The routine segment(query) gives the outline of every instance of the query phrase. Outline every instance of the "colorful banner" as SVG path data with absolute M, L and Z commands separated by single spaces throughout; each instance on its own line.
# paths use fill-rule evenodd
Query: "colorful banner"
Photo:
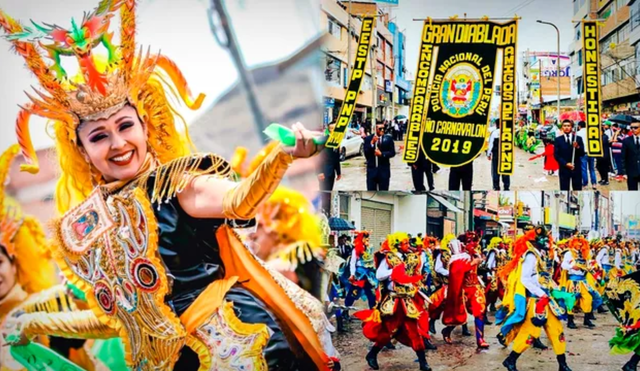
M 602 142 L 600 117 L 601 113 L 601 85 L 599 51 L 598 28 L 597 21 L 583 21 L 583 73 L 585 84 L 585 107 L 586 123 L 587 143 L 585 143 L 588 155 L 592 157 L 603 157 L 604 154 Z
M 376 19 L 372 16 L 367 16 L 362 19 L 362 23 L 356 55 L 347 91 L 333 132 L 326 143 L 326 147 L 333 148 L 337 148 L 343 140 L 345 133 L 355 108 L 362 81 L 365 75 L 365 70 L 370 48 L 371 37 L 375 28 L 374 24 Z
M 516 113 L 515 74 L 517 31 L 517 20 L 502 24 L 489 21 L 473 22 L 457 21 L 425 22 L 424 26 L 405 146 L 404 160 L 410 163 L 415 161 L 420 147 L 432 162 L 445 166 L 459 166 L 473 161 L 482 151 L 486 138 L 494 87 L 498 82 L 502 89 L 501 128 L 499 170 L 500 174 L 511 174 L 513 167 L 513 130 Z M 499 49 L 502 50 L 502 81 L 494 81 Z

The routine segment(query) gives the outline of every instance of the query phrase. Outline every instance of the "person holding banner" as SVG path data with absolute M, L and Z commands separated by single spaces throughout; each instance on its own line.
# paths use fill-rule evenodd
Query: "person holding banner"
M 451 191 L 456 191 L 460 190 L 461 185 L 463 191 L 471 191 L 473 180 L 473 161 L 468 163 L 460 166 L 454 166 L 450 167 L 450 170 L 448 184 L 448 189 Z
M 390 166 L 390 159 L 396 155 L 395 148 L 395 144 L 392 137 L 385 133 L 385 125 L 379 122 L 376 126 L 376 132 L 366 137 L 364 141 L 364 151 L 367 164 L 366 172 L 367 182 L 367 191 L 389 191 L 389 186 L 391 173 Z
M 622 143 L 621 168 L 621 173 L 627 176 L 627 180 L 628 190 L 638 190 L 638 185 L 640 182 L 640 121 L 634 120 L 630 126 L 630 135 L 625 138 Z
M 434 164 L 425 156 L 424 152 L 420 150 L 418 153 L 418 158 L 416 162 L 410 165 L 413 183 L 416 193 L 422 193 L 426 191 L 424 184 L 424 178 L 425 174 L 426 174 L 429 191 L 433 191 L 435 189 L 434 184 L 434 179 L 433 175 L 434 171 Z
M 581 157 L 585 155 L 585 148 L 581 137 L 573 133 L 573 122 L 567 119 L 562 122 L 562 135 L 557 136 L 554 142 L 554 156 L 560 167 L 559 172 L 560 190 L 571 190 L 571 188 L 575 191 L 582 190 L 582 178 Z
M 340 180 L 342 176 L 341 171 L 340 155 L 339 148 L 331 148 L 325 147 L 320 155 L 320 159 L 318 162 L 318 173 L 319 187 L 321 194 L 321 203 L 323 211 L 328 214 L 330 211 L 331 191 L 333 190 L 335 182 Z M 335 120 L 328 125 L 328 130 L 329 134 L 333 133 L 335 126 Z
M 510 190 L 510 175 L 502 175 L 498 174 L 499 153 L 500 133 L 500 125 L 498 124 L 497 128 L 491 132 L 488 142 L 487 156 L 489 161 L 491 161 L 491 170 L 493 186 L 493 190 L 500 191 L 500 179 L 501 177 L 505 192 Z

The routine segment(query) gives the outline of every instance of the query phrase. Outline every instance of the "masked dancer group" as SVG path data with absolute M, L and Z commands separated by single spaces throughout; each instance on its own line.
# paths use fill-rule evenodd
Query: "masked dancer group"
M 369 232 L 356 232 L 354 248 L 333 281 L 333 299 L 348 298 L 347 310 L 338 315 L 339 330 L 353 305 L 353 298 L 376 298 L 375 302 L 367 300 L 369 309 L 355 311 L 354 316 L 362 321 L 363 335 L 373 343 L 364 359 L 373 370 L 381 369 L 376 356 L 383 348 L 390 347 L 392 339 L 412 348 L 417 356 L 420 370 L 431 370 L 424 350 L 445 352 L 452 343 L 452 331 L 457 326 L 462 327 L 462 336 L 472 336 L 468 324 L 473 323 L 477 349 L 489 349 L 485 331 L 487 325 L 496 325 L 498 343 L 513 350 L 502 363 L 508 371 L 516 371 L 518 358 L 530 347 L 547 349 L 540 338 L 543 329 L 556 356 L 560 371 L 570 371 L 566 356 L 566 343 L 572 329 L 577 329 L 575 315 L 582 317 L 584 328 L 595 328 L 596 315 L 610 315 L 607 305 L 621 324 L 610 344 L 613 353 L 634 353 L 622 370 L 635 370 L 640 359 L 640 275 L 636 272 L 639 264 L 637 243 L 623 240 L 620 236 L 588 240 L 579 234 L 556 242 L 545 227 L 529 225 L 515 240 L 494 236 L 483 249 L 478 233 L 469 231 L 457 237 L 450 234 L 441 239 L 397 233 L 389 235 L 376 253 L 369 244 Z M 442 326 L 440 333 L 444 344 L 437 348 L 433 340 L 438 320 Z M 489 320 L 489 314 L 495 318 L 495 324 Z

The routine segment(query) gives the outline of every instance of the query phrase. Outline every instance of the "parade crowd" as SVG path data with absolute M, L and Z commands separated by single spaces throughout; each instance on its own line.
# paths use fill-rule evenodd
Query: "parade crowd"
M 547 349 L 539 337 L 543 328 L 556 356 L 560 371 L 570 371 L 566 356 L 567 339 L 578 326 L 595 327 L 596 315 L 614 315 L 620 322 L 620 327 L 609 343 L 613 353 L 634 354 L 622 370 L 636 370 L 640 356 L 640 321 L 633 309 L 640 297 L 640 253 L 638 241 L 624 240 L 619 236 L 588 240 L 576 232 L 572 237 L 556 241 L 545 227 L 531 225 L 515 239 L 493 237 L 484 249 L 477 233 L 469 231 L 459 236 L 447 235 L 440 239 L 420 234 L 416 236 L 400 232 L 392 234 L 375 250 L 369 243 L 369 231 L 356 232 L 352 246 L 350 237 L 344 234 L 330 253 L 342 263 L 331 279 L 330 299 L 336 304 L 337 331 L 346 331 L 346 323 L 356 318 L 362 321 L 362 334 L 373 343 L 369 352 L 363 355 L 371 369 L 381 369 L 376 356 L 384 347 L 393 348 L 392 339 L 413 349 L 417 355 L 420 370 L 430 370 L 425 350 L 444 351 L 452 342 L 452 330 L 460 325 L 463 336 L 471 336 L 469 320 L 470 316 L 478 349 L 486 349 L 485 325 L 499 326 L 498 340 L 501 345 L 513 349 L 502 365 L 509 371 L 517 371 L 517 359 L 530 347 Z M 365 299 L 369 309 L 356 309 L 353 304 L 360 298 Z M 432 338 L 440 335 L 444 345 L 437 347 Z M 435 325 L 439 322 L 443 326 L 438 335 Z

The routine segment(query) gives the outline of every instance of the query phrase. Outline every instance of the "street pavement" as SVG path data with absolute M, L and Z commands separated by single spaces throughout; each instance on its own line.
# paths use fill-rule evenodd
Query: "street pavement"
M 511 178 L 511 190 L 544 190 L 548 191 L 559 190 L 559 176 L 549 176 L 543 169 L 543 157 L 529 162 L 532 155 L 516 147 L 515 154 L 515 165 L 514 174 Z M 334 190 L 341 191 L 357 191 L 366 190 L 366 177 L 365 160 L 363 156 L 354 156 L 342 162 L 342 179 L 335 183 Z M 396 141 L 396 156 L 391 159 L 391 170 L 390 191 L 410 191 L 414 189 L 409 166 L 402 161 L 402 154 L 403 142 Z M 473 190 L 492 190 L 491 163 L 483 152 L 474 162 L 474 169 Z M 441 168 L 440 172 L 434 175 L 435 190 L 448 190 L 449 168 Z M 597 189 L 626 190 L 626 182 L 620 182 L 610 179 L 610 185 L 606 186 L 597 185 Z M 591 185 L 582 190 L 592 190 Z M 427 185 L 425 176 L 425 188 Z
M 488 350 L 477 351 L 475 343 L 475 336 L 463 337 L 459 327 L 454 330 L 452 338 L 454 344 L 448 345 L 444 343 L 440 334 L 442 326 L 438 321 L 437 328 L 438 335 L 432 335 L 432 341 L 439 349 L 435 351 L 427 351 L 427 359 L 434 371 L 456 370 L 465 371 L 476 371 L 505 370 L 501 363 L 509 354 L 512 348 L 504 348 L 498 342 L 496 336 L 500 327 L 494 325 L 485 326 L 486 341 L 491 345 Z M 631 355 L 613 355 L 609 353 L 608 341 L 616 331 L 617 323 L 611 314 L 596 314 L 595 329 L 586 329 L 582 324 L 583 314 L 576 314 L 577 330 L 564 329 L 567 343 L 566 353 L 568 365 L 575 371 L 610 371 L 621 370 L 622 366 L 627 362 Z M 362 335 L 361 324 L 357 319 L 347 325 L 348 332 L 334 334 L 333 341 L 341 356 L 342 369 L 352 371 L 366 371 L 370 370 L 364 358 L 372 344 Z M 417 358 L 411 348 L 398 343 L 395 350 L 384 349 L 378 356 L 378 362 L 381 370 L 394 371 L 418 370 Z M 550 348 L 546 350 L 528 349 L 518 360 L 518 371 L 537 371 L 558 370 L 556 356 Z M 474 333 L 473 318 L 469 317 L 468 322 L 470 331 Z M 550 345 L 543 330 L 541 340 L 546 346 Z M 364 302 L 358 302 L 358 307 L 365 307 Z M 490 313 L 489 317 L 493 322 L 494 318 Z

